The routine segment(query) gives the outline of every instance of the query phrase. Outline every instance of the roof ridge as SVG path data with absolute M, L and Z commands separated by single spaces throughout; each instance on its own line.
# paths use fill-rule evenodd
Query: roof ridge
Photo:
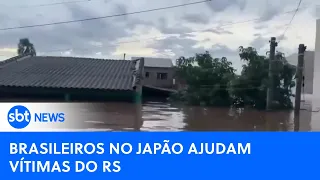
M 83 57 L 67 56 L 34 56 L 37 57 L 42 57 L 47 58 L 45 57 L 50 58 L 70 58 L 79 59 L 83 59 L 98 60 L 103 60 L 118 61 L 132 61 L 130 60 L 119 59 L 115 59 L 99 58 Z
M 162 68 L 169 68 L 173 67 L 174 64 L 171 58 L 152 57 L 145 57 L 145 64 L 144 62 L 145 67 L 149 67 Z M 137 57 L 133 57 L 130 59 L 135 59 L 139 57 Z
M 23 55 L 18 55 L 10 58 L 3 61 L 0 61 L 0 67 L 3 66 L 4 66 L 12 62 L 18 61 L 20 59 L 28 56 L 31 54 L 25 54 Z

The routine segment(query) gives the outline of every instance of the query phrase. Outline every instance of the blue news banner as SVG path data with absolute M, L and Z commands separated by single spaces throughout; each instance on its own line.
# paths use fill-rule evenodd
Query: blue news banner
M 71 178 L 86 179 L 90 178 L 121 179 L 199 179 L 266 179 L 271 180 L 282 179 L 319 179 L 320 151 L 320 133 L 253 133 L 219 132 L 215 133 L 189 132 L 165 132 L 161 133 L 135 132 L 48 132 L 20 133 L 2 132 L 0 136 L 0 143 L 1 179 L 44 179 Z

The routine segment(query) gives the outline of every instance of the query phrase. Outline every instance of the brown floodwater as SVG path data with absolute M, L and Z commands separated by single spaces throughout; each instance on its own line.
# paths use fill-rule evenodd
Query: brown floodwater
M 102 106 L 104 107 L 99 106 L 98 112 L 104 111 L 104 118 L 102 118 L 98 121 L 95 120 L 86 122 L 87 126 L 86 127 L 93 130 L 112 131 L 130 131 L 134 130 L 139 131 L 320 131 L 320 110 L 312 109 L 310 104 L 303 102 L 299 118 L 294 116 L 292 111 L 269 112 L 244 109 L 212 108 L 200 107 L 176 106 L 166 102 L 156 102 L 150 101 L 144 103 L 140 106 L 127 103 L 107 103 Z
M 152 101 L 148 101 L 138 105 L 131 103 L 118 103 L 86 104 L 82 107 L 77 115 L 82 118 L 84 122 L 78 122 L 72 125 L 71 129 L 95 131 L 320 131 L 320 98 L 318 103 L 319 107 L 312 107 L 311 97 L 305 101 L 301 103 L 300 117 L 294 117 L 293 111 L 268 112 L 264 111 L 259 111 L 247 109 L 239 109 L 199 107 L 181 106 L 173 105 L 168 102 Z

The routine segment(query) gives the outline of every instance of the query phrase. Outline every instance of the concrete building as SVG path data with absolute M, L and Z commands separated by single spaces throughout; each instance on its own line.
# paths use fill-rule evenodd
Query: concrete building
M 304 65 L 303 74 L 305 78 L 304 83 L 304 87 L 302 91 L 303 94 L 313 94 L 313 88 L 314 70 L 314 58 L 315 52 L 313 51 L 307 51 L 306 50 L 304 60 L 305 58 Z M 298 52 L 287 57 L 286 58 L 290 64 L 297 66 L 298 60 Z M 295 92 L 295 88 L 293 88 L 294 93 Z
M 314 78 L 313 85 L 314 83 L 313 90 L 313 99 L 318 99 L 320 100 L 320 19 L 317 20 L 316 31 L 316 39 L 315 46 L 314 69 Z M 318 106 L 320 105 L 320 101 L 318 101 L 317 100 L 316 105 L 318 102 Z
M 164 88 L 172 88 L 174 84 L 174 79 L 173 81 L 174 73 L 174 69 L 173 64 L 171 59 L 163 58 L 154 58 L 146 57 L 144 61 L 144 66 L 145 64 L 144 71 L 145 76 L 144 81 L 144 85 L 157 87 Z M 137 57 L 132 57 L 132 60 L 137 59 Z
M 314 64 L 314 69 L 313 88 L 313 94 L 311 99 L 309 100 L 312 101 L 312 119 L 310 123 L 311 129 L 313 131 L 320 131 L 320 20 L 319 18 L 316 22 L 316 34 L 315 45 Z M 303 117 L 302 119 L 300 114 L 300 121 L 304 121 L 305 120 Z

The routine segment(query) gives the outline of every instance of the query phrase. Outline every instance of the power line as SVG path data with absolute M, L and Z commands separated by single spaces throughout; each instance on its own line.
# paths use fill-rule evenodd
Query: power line
M 174 35 L 163 35 L 159 36 L 147 38 L 136 40 L 124 41 L 115 43 L 115 44 L 104 46 L 105 47 L 110 47 L 119 46 L 117 45 L 132 43 L 145 41 L 152 40 L 158 40 L 158 38 L 163 38 L 172 36 Z M 242 24 L 257 21 L 263 19 L 261 18 L 253 18 L 255 19 L 250 19 L 242 21 L 228 23 L 217 26 L 216 28 L 231 26 L 239 24 Z M 68 48 L 64 49 L 58 49 L 46 51 L 38 51 L 42 54 L 45 53 L 49 53 L 67 51 L 81 49 L 81 50 L 85 50 L 86 48 Z M 208 31 L 213 29 L 209 28 L 211 29 L 206 28 L 206 29 L 192 31 L 185 33 L 181 33 L 178 35 L 183 35 L 192 33 L 201 32 L 210 32 Z M 292 13 L 296 11 L 296 9 L 288 11 L 278 14 L 281 15 L 288 14 Z M 299 9 L 308 8 L 306 7 L 299 7 Z M 87 48 L 88 49 L 89 51 L 89 48 Z
M 139 11 L 127 13 L 118 14 L 105 16 L 90 18 L 75 20 L 65 21 L 49 23 L 33 25 L 22 26 L 5 28 L 1 28 L 0 31 L 10 30 L 19 29 L 31 28 L 38 27 L 55 25 L 66 24 L 78 22 L 89 21 L 101 19 L 103 19 L 115 17 L 130 15 L 137 14 L 145 13 L 149 12 L 162 10 L 176 8 L 181 7 L 194 5 L 204 3 L 212 1 L 210 0 L 202 0 L 204 1 L 199 1 L 195 2 L 182 4 L 173 6 L 169 6 L 160 8 L 157 8 Z
M 291 25 L 293 20 L 300 8 L 300 6 L 302 2 L 302 0 L 299 0 L 297 8 L 296 8 L 292 17 L 289 23 L 285 29 L 282 35 L 283 39 L 284 38 L 285 34 Z M 280 43 L 281 39 L 280 39 L 278 43 Z
M 158 36 L 147 38 L 137 40 L 125 41 L 119 42 L 111 45 L 105 46 L 103 47 L 113 47 L 118 45 L 132 43 L 144 41 L 149 40 L 158 40 L 158 38 L 163 38 L 172 36 L 174 35 L 161 35 L 163 36 Z M 263 19 L 261 18 L 253 18 L 255 19 L 251 19 L 242 21 L 233 22 L 220 25 L 214 28 L 213 29 L 215 29 L 223 27 L 232 26 L 234 25 L 247 23 L 257 21 Z M 179 33 L 179 35 L 183 35 L 192 33 L 201 32 L 209 32 L 213 28 L 207 28 L 205 29 L 192 31 L 185 33 Z M 59 49 L 47 51 L 44 52 L 48 53 L 54 52 L 65 51 L 75 50 L 78 48 L 69 48 L 67 49 Z M 296 11 L 294 10 L 289 10 L 291 11 L 287 11 L 280 14 L 278 15 L 282 15 L 292 13 Z M 302 7 L 305 8 L 307 7 Z M 82 47 L 81 49 L 83 50 Z M 301 7 L 300 9 L 302 9 Z

